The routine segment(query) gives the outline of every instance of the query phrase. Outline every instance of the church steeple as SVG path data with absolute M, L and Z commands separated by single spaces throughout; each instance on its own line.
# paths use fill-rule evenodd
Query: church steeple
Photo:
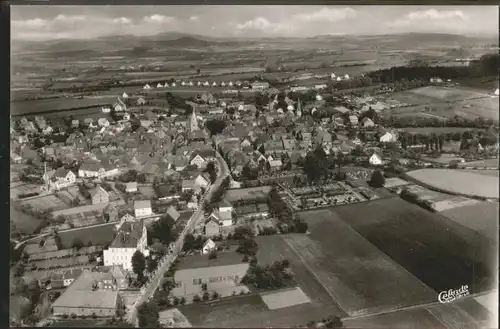
M 195 107 L 193 105 L 193 109 L 190 121 L 190 131 L 192 132 L 199 129 L 198 122 L 197 120 Z

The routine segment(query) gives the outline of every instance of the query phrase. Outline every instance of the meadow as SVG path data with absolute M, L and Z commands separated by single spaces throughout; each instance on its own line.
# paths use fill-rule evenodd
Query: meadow
M 363 203 L 352 206 L 343 206 L 334 208 L 334 213 L 364 238 L 436 292 L 460 287 L 465 284 L 469 286 L 471 293 L 476 293 L 489 289 L 493 281 L 491 260 L 495 250 L 491 242 L 474 231 L 450 220 L 445 217 L 428 211 L 418 206 L 397 198 L 388 198 Z
M 466 196 L 489 198 L 498 198 L 499 196 L 498 182 L 490 177 L 485 175 L 476 174 L 472 172 L 465 172 L 460 170 L 446 169 L 420 169 L 406 173 L 408 176 L 426 185 L 439 191 Z

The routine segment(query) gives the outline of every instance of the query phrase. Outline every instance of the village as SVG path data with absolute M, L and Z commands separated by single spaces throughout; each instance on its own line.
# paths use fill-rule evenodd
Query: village
M 40 116 L 11 123 L 11 196 L 16 211 L 39 218 L 39 224 L 31 234 L 13 233 L 13 241 L 32 240 L 23 246 L 22 256 L 15 275 L 33 279 L 54 298 L 50 313 L 46 309 L 29 315 L 32 321 L 36 314 L 78 318 L 120 315 L 121 321 L 133 305 L 124 301 L 134 299 L 133 288 L 138 289 L 148 281 L 138 272 L 135 258 L 143 259 L 147 277 L 154 277 L 162 258 L 172 253 L 176 234 L 183 230 L 195 211 L 200 210 L 204 218 L 186 238 L 182 253 L 192 257 L 235 258 L 227 251 L 238 245 L 234 237 L 244 231 L 252 236 L 307 231 L 307 225 L 294 217 L 293 212 L 387 198 L 410 183 L 397 177 L 407 171 L 422 168 L 455 168 L 463 163 L 487 159 L 496 152 L 499 142 L 489 142 L 483 147 L 479 140 L 484 136 L 472 136 L 469 132 L 455 136 L 439 136 L 420 142 L 403 130 L 381 125 L 384 108 L 392 106 L 372 97 L 345 96 L 332 98 L 324 93 L 325 86 L 306 90 L 306 95 L 293 89 L 277 91 L 265 82 L 255 82 L 249 86 L 261 93 L 257 98 L 241 100 L 242 96 L 229 97 L 205 93 L 185 102 L 184 115 L 166 108 L 161 112 L 149 107 L 158 101 L 140 92 L 136 95 L 123 94 L 114 105 L 101 110 L 111 118 L 77 120 L 65 117 L 64 123 L 55 124 Z M 190 304 L 208 290 L 217 298 L 246 291 L 233 277 L 233 285 L 224 284 L 204 290 L 194 286 L 174 288 L 166 303 Z M 229 178 L 215 198 L 204 199 L 206 192 L 227 165 Z M 215 265 L 210 268 L 244 278 L 249 263 L 224 269 Z M 191 280 L 175 276 L 177 284 Z M 186 268 L 181 276 L 194 276 Z M 448 157 L 448 161 L 435 161 L 439 158 Z M 103 300 L 93 306 L 91 300 Z M 211 255 L 219 249 L 221 256 Z M 207 269 L 203 276 L 212 276 Z
M 498 30 L 490 31 L 496 21 L 493 8 L 418 8 L 414 6 L 319 6 L 204 6 L 204 13 L 192 6 L 115 6 L 57 7 L 16 6 L 12 10 L 10 123 L 9 320 L 10 327 L 267 328 L 412 328 L 420 325 L 442 329 L 491 328 L 497 322 L 498 302 L 498 200 L 499 139 Z

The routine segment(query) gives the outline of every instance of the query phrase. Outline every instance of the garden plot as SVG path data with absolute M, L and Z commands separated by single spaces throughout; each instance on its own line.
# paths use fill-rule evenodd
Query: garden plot
M 267 306 L 271 310 L 293 306 L 306 303 L 310 303 L 310 300 L 306 294 L 302 291 L 300 287 L 296 287 L 294 288 L 285 290 L 271 293 L 261 294 L 262 299 Z
M 41 269 L 45 269 L 53 267 L 69 267 L 78 265 L 87 264 L 89 263 L 89 256 L 87 255 L 80 255 L 82 256 L 78 256 L 70 258 L 58 258 L 46 260 L 38 261 L 34 261 L 30 263 L 33 264 L 38 268 Z
M 28 200 L 24 200 L 18 201 L 22 204 L 28 204 L 34 209 L 42 211 L 50 210 L 54 211 L 55 210 L 60 210 L 68 208 L 68 205 L 54 195 L 48 195 L 44 196 L 32 198 Z

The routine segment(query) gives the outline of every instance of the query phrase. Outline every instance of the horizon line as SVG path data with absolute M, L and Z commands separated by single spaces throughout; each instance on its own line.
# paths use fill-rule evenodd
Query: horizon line
M 158 36 L 165 34 L 183 34 L 183 36 L 179 36 L 179 38 L 186 37 L 190 37 L 194 38 L 199 37 L 214 39 L 241 40 L 276 39 L 308 39 L 322 37 L 373 37 L 391 35 L 407 35 L 411 34 L 430 35 L 444 35 L 470 37 L 485 38 L 491 38 L 498 37 L 498 34 L 485 32 L 486 33 L 471 33 L 469 34 L 465 33 L 433 32 L 390 32 L 375 34 L 367 34 L 361 33 L 351 34 L 347 33 L 329 34 L 323 34 L 308 36 L 268 36 L 262 37 L 240 36 L 213 36 L 194 33 L 187 33 L 175 30 L 173 31 L 167 31 L 149 35 L 120 34 L 120 33 L 91 38 L 57 38 L 39 39 L 37 40 L 11 37 L 11 41 L 22 42 L 39 42 L 62 41 L 86 41 L 97 40 L 115 37 L 123 37 L 128 36 L 136 38 L 144 38 Z

